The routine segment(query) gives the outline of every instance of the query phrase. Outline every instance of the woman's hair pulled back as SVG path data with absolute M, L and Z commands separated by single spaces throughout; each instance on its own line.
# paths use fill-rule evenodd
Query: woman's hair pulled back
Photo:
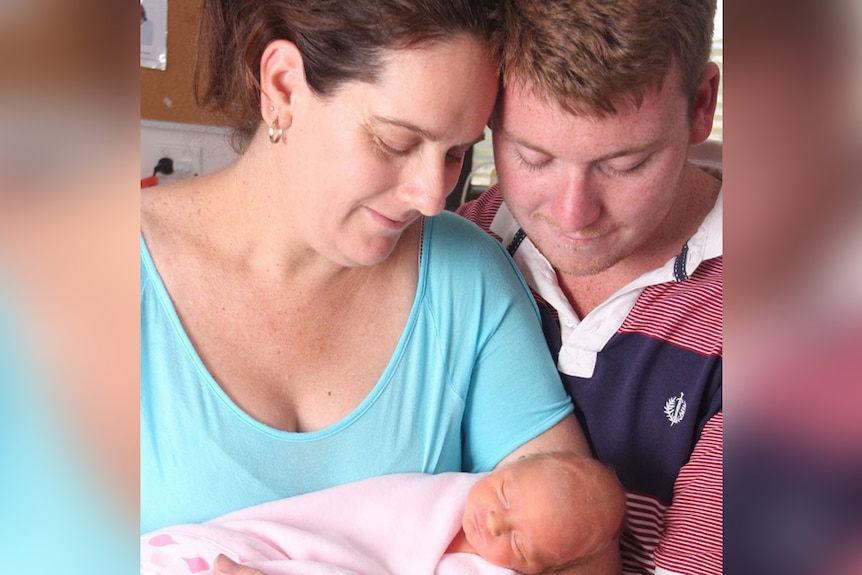
M 198 54 L 194 75 L 196 100 L 201 107 L 218 115 L 221 121 L 234 129 L 232 144 L 237 151 L 244 151 L 260 126 L 260 61 L 265 48 L 273 41 L 281 39 L 293 42 L 302 55 L 305 77 L 311 89 L 321 97 L 331 96 L 344 82 L 355 81 L 374 82 L 384 66 L 384 52 L 393 49 L 412 48 L 466 34 L 490 45 L 492 27 L 488 0 L 203 0 L 198 32 Z

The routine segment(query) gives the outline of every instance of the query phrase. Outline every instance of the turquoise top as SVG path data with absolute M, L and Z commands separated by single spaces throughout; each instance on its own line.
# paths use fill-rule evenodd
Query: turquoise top
M 343 420 L 317 431 L 300 433 L 280 431 L 253 419 L 229 398 L 207 370 L 183 328 L 142 237 L 141 243 L 141 531 L 145 532 L 173 524 L 202 521 L 247 506 L 378 475 L 402 472 L 488 471 L 517 447 L 552 427 L 574 409 L 562 386 L 541 331 L 537 309 L 521 276 L 502 246 L 469 222 L 447 211 L 426 221 L 416 294 L 409 319 L 386 369 L 368 396 Z

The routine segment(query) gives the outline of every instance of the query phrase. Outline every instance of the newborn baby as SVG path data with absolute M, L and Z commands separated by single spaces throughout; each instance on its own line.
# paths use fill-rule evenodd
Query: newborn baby
M 584 563 L 604 554 L 612 556 L 617 553 L 617 538 L 623 523 L 624 493 L 614 473 L 599 462 L 564 452 L 532 455 L 484 474 L 446 473 L 437 475 L 401 474 L 378 477 L 252 507 L 203 523 L 161 529 L 141 537 L 142 574 L 228 573 L 220 570 L 231 563 L 221 558 L 218 569 L 211 571 L 214 560 L 219 554 L 258 569 L 264 575 L 324 574 L 377 575 L 433 574 L 442 575 L 466 573 L 500 575 L 514 571 L 526 574 L 544 573 Z
M 492 563 L 526 574 L 532 574 L 559 569 L 581 563 L 615 544 L 623 523 L 625 500 L 623 491 L 614 473 L 598 461 L 564 453 L 533 455 L 500 467 L 479 480 L 468 494 L 462 520 L 462 528 L 446 551 L 475 553 Z

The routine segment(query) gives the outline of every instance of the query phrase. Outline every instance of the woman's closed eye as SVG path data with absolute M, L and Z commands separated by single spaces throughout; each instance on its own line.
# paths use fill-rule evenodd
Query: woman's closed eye
M 393 140 L 388 140 L 375 135 L 373 137 L 373 141 L 379 150 L 387 154 L 394 156 L 404 156 L 410 153 L 415 146 L 413 143 L 400 142 Z
M 378 136 L 373 136 L 373 140 L 378 150 L 388 156 L 403 157 L 408 155 L 415 150 L 418 144 L 415 142 L 407 142 L 383 138 Z M 446 162 L 452 164 L 456 163 L 461 165 L 467 150 L 463 148 L 453 148 L 446 153 Z

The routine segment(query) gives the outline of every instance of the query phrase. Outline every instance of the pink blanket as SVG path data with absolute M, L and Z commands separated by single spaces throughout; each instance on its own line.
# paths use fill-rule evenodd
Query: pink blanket
M 202 524 L 191 524 L 161 529 L 141 536 L 141 575 L 209 574 L 216 555 L 222 553 L 235 560 L 258 568 L 269 575 L 513 575 L 513 571 L 492 565 L 475 555 L 462 553 L 443 554 L 459 529 L 467 492 L 480 476 L 474 474 L 447 473 L 438 475 L 418 474 L 400 474 L 379 477 L 243 509 Z

